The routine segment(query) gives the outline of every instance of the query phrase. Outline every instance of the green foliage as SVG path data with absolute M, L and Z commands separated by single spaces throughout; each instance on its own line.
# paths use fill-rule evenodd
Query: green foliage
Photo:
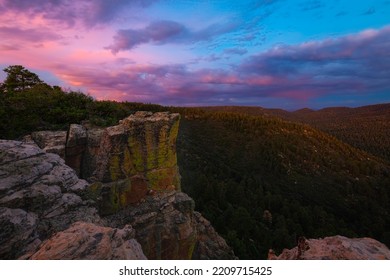
M 54 130 L 67 129 L 68 125 L 72 123 L 78 123 L 88 118 L 87 105 L 93 101 L 91 98 L 83 94 L 75 92 L 65 92 L 57 88 L 53 88 L 45 84 L 37 84 L 37 85 L 19 92 L 10 92 L 1 96 L 0 111 L 0 138 L 14 139 L 34 131 L 43 130 Z

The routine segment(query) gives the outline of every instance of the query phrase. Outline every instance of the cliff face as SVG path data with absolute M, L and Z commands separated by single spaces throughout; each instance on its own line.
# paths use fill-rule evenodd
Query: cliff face
M 227 259 L 234 258 L 233 252 L 215 231 L 207 220 L 194 210 L 194 201 L 180 190 L 180 177 L 177 165 L 175 145 L 180 119 L 179 114 L 139 112 L 121 121 L 119 125 L 103 129 L 95 129 L 77 125 L 71 125 L 68 132 L 35 132 L 24 142 L 0 140 L 0 223 L 3 230 L 0 237 L 0 258 L 11 259 L 17 258 L 48 259 L 126 259 L 147 257 L 154 259 Z M 45 153 L 45 150 L 59 154 Z
M 386 260 L 390 259 L 390 250 L 383 244 L 378 241 L 371 238 L 349 238 L 342 236 L 333 236 L 331 237 L 327 237 L 323 239 L 307 239 L 301 238 L 298 242 L 298 246 L 290 250 L 286 249 L 278 256 L 275 255 L 271 249 L 270 251 L 268 259 L 289 260 L 365 260 Z
M 83 160 L 83 176 L 91 181 L 96 182 L 90 186 L 91 195 L 103 202 L 100 206 L 100 210 L 103 215 L 114 213 L 130 204 L 139 203 L 150 191 L 159 191 L 180 190 L 180 179 L 177 165 L 176 148 L 176 140 L 178 132 L 180 115 L 176 114 L 139 112 L 121 121 L 119 125 L 107 128 L 100 135 L 100 140 L 95 136 L 93 143 L 99 142 L 98 148 L 89 148 L 88 140 L 86 154 Z
M 99 207 L 100 214 L 105 215 L 116 213 L 120 209 L 124 209 L 127 205 L 136 203 L 143 199 L 149 191 L 157 191 L 180 190 L 180 177 L 177 165 L 176 148 L 176 140 L 178 132 L 180 118 L 179 114 L 138 112 L 121 121 L 118 125 L 104 129 L 88 128 L 80 125 L 72 124 L 67 132 L 58 132 L 44 131 L 32 133 L 32 138 L 43 150 L 56 153 L 65 159 L 66 164 L 73 168 L 77 175 L 93 183 L 88 189 L 92 199 L 100 202 Z

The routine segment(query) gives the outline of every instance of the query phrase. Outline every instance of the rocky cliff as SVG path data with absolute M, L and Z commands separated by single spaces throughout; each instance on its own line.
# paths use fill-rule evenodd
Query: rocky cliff
M 102 129 L 72 124 L 67 132 L 60 132 L 42 131 L 32 133 L 32 140 L 37 143 L 39 147 L 46 151 L 56 153 L 64 158 L 66 164 L 74 169 L 77 175 L 93 184 L 88 188 L 92 199 L 100 202 L 99 207 L 100 214 L 105 215 L 114 213 L 130 204 L 139 203 L 150 191 L 159 191 L 180 190 L 180 177 L 177 164 L 176 149 L 176 141 L 179 125 L 180 115 L 163 112 L 153 114 L 149 112 L 138 112 L 119 122 L 119 125 Z
M 323 239 L 306 239 L 302 237 L 298 240 L 298 245 L 292 249 L 285 249 L 278 257 L 271 249 L 269 253 L 268 259 L 287 260 L 390 260 L 390 250 L 383 244 L 376 240 L 369 238 L 349 238 L 342 236 L 333 236 L 331 237 L 327 237 Z
M 0 259 L 142 259 L 146 257 L 153 259 L 228 259 L 235 258 L 233 252 L 215 231 L 207 220 L 194 210 L 194 201 L 180 190 L 180 176 L 178 171 L 175 146 L 180 118 L 179 114 L 138 112 L 121 121 L 117 126 L 101 129 L 72 124 L 67 132 L 35 132 L 23 142 L 0 140 L 0 225 L 2 230 L 0 234 Z

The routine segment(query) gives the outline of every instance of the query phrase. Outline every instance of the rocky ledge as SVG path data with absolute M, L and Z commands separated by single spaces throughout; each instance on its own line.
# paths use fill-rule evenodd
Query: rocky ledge
M 92 128 L 79 125 L 71 125 L 67 132 L 35 132 L 23 142 L 18 141 L 0 140 L 0 248 L 0 259 L 210 259 L 231 259 L 235 257 L 231 249 L 215 231 L 209 222 L 194 210 L 194 201 L 180 190 L 180 176 L 178 171 L 175 146 L 180 116 L 176 114 L 139 112 L 121 121 L 119 125 L 103 129 Z
M 349 238 L 342 236 L 333 236 L 320 239 L 306 239 L 302 237 L 298 240 L 298 245 L 291 250 L 285 249 L 278 257 L 271 249 L 269 253 L 268 259 L 287 260 L 390 260 L 390 250 L 382 243 L 371 238 Z

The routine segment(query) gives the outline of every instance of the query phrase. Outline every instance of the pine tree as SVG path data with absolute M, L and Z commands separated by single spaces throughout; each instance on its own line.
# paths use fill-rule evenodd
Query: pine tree
M 37 74 L 31 72 L 20 65 L 12 65 L 2 70 L 7 73 L 7 76 L 3 83 L 0 84 L 0 92 L 7 93 L 15 92 L 19 92 L 33 87 L 34 86 L 39 84 L 43 84 L 43 81 L 39 78 Z

